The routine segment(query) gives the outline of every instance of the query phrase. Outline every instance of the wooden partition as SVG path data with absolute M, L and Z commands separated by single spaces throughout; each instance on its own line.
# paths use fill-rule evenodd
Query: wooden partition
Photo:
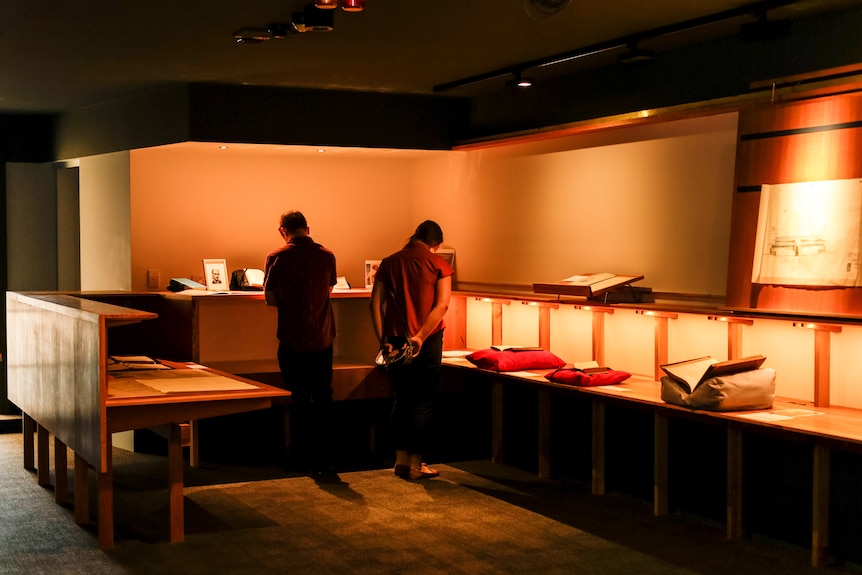
M 81 299 L 66 295 L 49 295 L 29 296 L 7 291 L 7 324 L 8 396 L 11 401 L 52 434 L 63 439 L 64 443 L 103 473 L 107 469 L 105 436 L 107 428 L 105 404 L 107 396 L 107 379 L 104 370 L 107 354 L 107 329 L 112 326 L 156 318 L 155 314 Z
M 64 503 L 67 471 L 66 450 L 71 447 L 75 455 L 75 520 L 85 524 L 89 518 L 88 467 L 94 468 L 98 476 L 98 527 L 100 548 L 114 547 L 111 433 L 166 426 L 169 443 L 169 471 L 170 535 L 172 541 L 183 541 L 182 445 L 188 443 L 191 420 L 267 408 L 271 406 L 272 398 L 290 396 L 289 392 L 208 369 L 198 365 L 173 364 L 168 371 L 148 372 L 183 383 L 178 391 L 160 391 L 138 381 L 138 372 L 130 379 L 108 374 L 108 334 L 109 328 L 156 318 L 156 314 L 64 294 L 27 294 L 6 292 L 8 397 L 23 413 L 24 467 L 30 469 L 34 467 L 33 436 L 37 434 L 36 459 L 39 485 L 50 483 L 49 434 L 54 436 L 57 503 Z
M 739 137 L 737 149 L 736 178 L 727 287 L 727 303 L 728 307 L 862 315 L 862 288 L 803 288 L 784 286 L 751 284 L 761 185 L 813 181 L 848 179 L 862 177 L 862 92 L 856 91 L 827 96 L 803 98 L 795 101 L 761 105 L 741 110 L 739 118 Z

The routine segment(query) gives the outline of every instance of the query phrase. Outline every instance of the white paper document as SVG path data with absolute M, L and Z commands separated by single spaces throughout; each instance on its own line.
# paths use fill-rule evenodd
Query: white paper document
M 222 376 L 204 375 L 176 378 L 155 378 L 137 379 L 140 383 L 164 393 L 223 391 L 231 391 L 252 390 L 258 388 L 253 385 Z

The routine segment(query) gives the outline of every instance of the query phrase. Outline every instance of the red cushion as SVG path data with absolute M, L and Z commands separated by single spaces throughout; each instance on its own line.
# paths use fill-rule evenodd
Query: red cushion
M 631 376 L 629 373 L 618 370 L 610 370 L 599 373 L 588 374 L 575 369 L 557 369 L 556 371 L 546 374 L 545 377 L 552 382 L 576 386 L 590 386 L 611 385 L 619 383 L 627 379 Z
M 465 358 L 478 367 L 484 369 L 496 371 L 514 371 L 534 369 L 546 369 L 559 368 L 565 365 L 564 361 L 550 352 L 542 350 L 511 350 L 499 351 L 488 348 L 471 353 Z

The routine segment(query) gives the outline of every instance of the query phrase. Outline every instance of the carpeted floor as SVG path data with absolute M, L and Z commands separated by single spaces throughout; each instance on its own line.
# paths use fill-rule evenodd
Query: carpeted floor
M 390 469 L 354 471 L 327 482 L 273 468 L 206 464 L 186 471 L 186 541 L 168 544 L 165 458 L 115 450 L 116 549 L 99 551 L 94 526 L 76 526 L 72 509 L 54 504 L 52 490 L 38 487 L 34 473 L 23 470 L 21 433 L 0 434 L 0 574 L 210 574 L 499 574 L 747 574 L 861 573 L 855 566 L 810 568 L 808 550 L 754 537 L 730 542 L 723 537 L 724 526 L 677 514 L 661 518 L 653 517 L 650 503 L 616 495 L 590 496 L 584 487 L 540 480 L 528 473 L 483 461 L 437 465 L 442 477 L 417 483 L 395 479 Z

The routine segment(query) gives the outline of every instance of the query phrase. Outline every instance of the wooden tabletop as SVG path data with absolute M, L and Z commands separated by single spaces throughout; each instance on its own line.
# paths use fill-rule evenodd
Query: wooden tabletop
M 554 370 L 533 370 L 514 372 L 496 372 L 480 369 L 462 358 L 443 358 L 444 366 L 465 369 L 471 369 L 489 376 L 501 378 L 512 382 L 540 386 L 544 389 L 581 394 L 599 399 L 625 402 L 629 404 L 637 404 L 654 408 L 747 426 L 752 426 L 853 444 L 862 448 L 862 410 L 842 407 L 814 407 L 813 403 L 789 398 L 776 398 L 772 408 L 768 410 L 721 412 L 689 409 L 664 402 L 661 398 L 661 383 L 647 377 L 634 375 L 629 379 L 617 385 L 584 387 L 573 386 L 551 382 L 543 376 Z

